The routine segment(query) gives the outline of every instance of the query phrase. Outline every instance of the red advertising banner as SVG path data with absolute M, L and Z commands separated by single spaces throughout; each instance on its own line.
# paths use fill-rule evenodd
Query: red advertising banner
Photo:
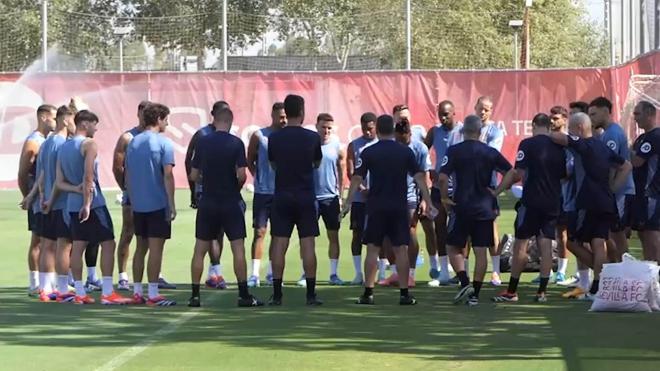
M 493 119 L 506 131 L 503 153 L 511 160 L 520 140 L 532 134 L 529 123 L 534 114 L 548 111 L 553 105 L 565 105 L 574 100 L 588 101 L 600 95 L 613 99 L 616 120 L 626 100 L 630 76 L 640 74 L 651 75 L 660 74 L 660 52 L 654 52 L 624 65 L 612 68 L 523 71 L 448 71 L 293 73 L 271 72 L 139 73 L 94 73 L 0 74 L 0 188 L 15 188 L 19 154 L 24 139 L 35 127 L 35 108 L 43 103 L 60 105 L 68 102 L 71 96 L 79 96 L 100 118 L 100 129 L 96 135 L 100 150 L 100 182 L 103 187 L 116 187 L 111 171 L 112 153 L 117 139 L 121 133 L 135 125 L 137 105 L 143 99 L 164 103 L 172 110 L 167 136 L 174 142 L 177 154 L 176 183 L 183 188 L 186 183 L 183 161 L 188 142 L 195 131 L 210 121 L 210 106 L 217 100 L 226 100 L 231 105 L 235 118 L 233 132 L 247 142 L 254 129 L 270 124 L 270 106 L 290 93 L 302 95 L 306 100 L 306 124 L 313 126 L 317 113 L 327 112 L 333 115 L 338 125 L 338 135 L 344 144 L 360 135 L 359 118 L 363 112 L 390 113 L 395 104 L 404 103 L 410 106 L 413 124 L 426 129 L 437 123 L 435 107 L 440 100 L 451 99 L 455 104 L 459 118 L 472 113 L 476 99 L 483 94 L 494 97 Z

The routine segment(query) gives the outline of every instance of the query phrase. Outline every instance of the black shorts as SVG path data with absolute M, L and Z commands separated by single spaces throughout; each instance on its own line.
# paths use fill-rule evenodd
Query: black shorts
M 366 212 L 366 204 L 361 202 L 353 202 L 351 206 L 350 225 L 350 229 L 354 231 L 359 231 L 363 232 L 365 230 Z
M 447 227 L 448 231 L 446 243 L 449 246 L 453 246 L 459 248 L 463 248 L 469 239 L 474 247 L 491 247 L 495 245 L 494 236 L 494 220 L 473 220 L 472 218 L 461 216 L 453 212 L 450 213 Z
M 618 197 L 616 200 L 617 217 L 612 225 L 611 230 L 613 232 L 622 232 L 627 228 L 631 227 L 632 223 L 632 214 L 631 210 L 635 195 L 625 195 L 625 197 Z
M 578 241 L 577 234 L 577 230 L 578 212 L 573 210 L 574 211 L 565 211 L 562 216 L 565 219 L 561 222 L 565 222 L 567 224 L 558 224 L 566 227 L 567 231 L 567 239 L 570 241 Z
M 41 236 L 42 231 L 41 230 L 43 226 L 43 213 L 34 213 L 31 207 L 27 211 L 28 227 L 28 231 L 34 232 L 37 236 Z
M 56 239 L 64 239 L 71 240 L 72 238 L 70 226 L 70 221 L 65 219 L 71 216 L 63 210 L 54 210 L 50 212 L 50 227 L 54 229 Z
M 651 197 L 635 196 L 631 208 L 631 224 L 633 229 L 639 231 L 660 231 L 660 199 Z
M 575 241 L 585 243 L 589 243 L 594 239 L 598 238 L 607 240 L 609 238 L 609 234 L 611 227 L 617 216 L 613 214 L 602 212 L 583 210 L 578 210 L 577 214 L 577 218 L 575 226 L 575 232 L 572 240 Z
M 516 220 L 514 225 L 515 229 L 515 238 L 525 240 L 534 237 L 546 238 L 554 241 L 556 234 L 557 220 L 557 216 L 546 213 L 539 210 L 521 205 L 517 212 Z
M 55 213 L 59 211 L 61 214 L 61 210 L 53 210 L 48 214 L 43 214 L 42 220 L 41 237 L 49 240 L 54 241 L 57 239 L 57 236 L 55 224 Z
M 371 244 L 382 247 L 384 239 L 388 237 L 391 242 L 392 246 L 408 246 L 410 242 L 410 234 L 409 225 L 410 227 L 409 212 L 406 208 L 399 210 L 385 210 L 368 213 L 366 218 L 363 242 L 366 244 Z
M 439 189 L 432 186 L 430 195 L 433 203 L 436 208 L 440 206 L 442 203 L 441 197 L 441 193 Z
M 290 238 L 293 231 L 294 225 L 297 229 L 299 238 L 315 237 L 319 235 L 319 231 L 316 198 L 313 192 L 294 193 L 286 192 L 282 192 L 274 195 L 271 213 L 271 235 L 275 237 L 281 237 Z
M 161 209 L 150 212 L 133 212 L 133 219 L 135 236 L 142 238 L 151 238 L 170 239 L 171 235 L 171 222 L 167 220 L 167 209 Z
M 69 225 L 71 232 L 71 237 L 72 241 L 85 241 L 89 243 L 99 243 L 107 241 L 114 240 L 114 233 L 112 220 L 110 215 L 106 206 L 101 206 L 91 210 L 88 220 L 83 223 L 79 222 L 78 212 L 69 212 Z
M 202 204 L 198 209 L 196 219 L 196 229 L 195 234 L 197 239 L 204 241 L 212 241 L 220 238 L 225 233 L 229 241 L 232 241 L 246 238 L 246 225 L 244 216 L 246 208 L 245 202 L 241 199 L 236 200 L 220 202 L 217 207 L 207 207 Z
M 255 193 L 253 199 L 253 228 L 257 229 L 266 228 L 269 220 L 271 216 L 271 209 L 273 201 L 273 195 Z
M 333 231 L 338 231 L 340 228 L 340 212 L 339 197 L 329 199 L 317 200 L 318 212 L 318 218 L 322 218 L 326 228 L 326 230 Z

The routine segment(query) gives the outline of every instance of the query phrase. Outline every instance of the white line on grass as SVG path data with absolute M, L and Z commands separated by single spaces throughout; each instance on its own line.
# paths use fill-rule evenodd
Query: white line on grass
M 154 333 L 147 339 L 127 349 L 116 356 L 100 367 L 95 370 L 97 371 L 112 371 L 119 368 L 146 350 L 155 343 L 162 337 L 169 335 L 177 331 L 179 327 L 194 318 L 202 312 L 201 310 L 194 310 L 183 313 L 174 320 L 170 322 Z M 216 300 L 211 300 L 206 303 L 206 305 L 211 305 Z M 218 294 L 213 294 L 217 299 Z

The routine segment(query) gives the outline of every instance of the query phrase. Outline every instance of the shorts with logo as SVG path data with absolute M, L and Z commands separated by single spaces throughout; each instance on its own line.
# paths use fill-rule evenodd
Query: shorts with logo
M 332 231 L 338 231 L 340 228 L 340 212 L 339 197 L 317 200 L 318 212 L 318 218 L 322 218 L 323 221 L 327 230 Z
M 69 212 L 69 219 L 68 219 L 71 236 L 72 241 L 85 241 L 91 243 L 99 243 L 115 239 L 114 238 L 114 231 L 111 217 L 106 206 L 101 206 L 91 210 L 88 220 L 82 223 L 79 220 L 79 212 Z
M 133 218 L 135 235 L 142 238 L 151 238 L 170 239 L 171 235 L 171 222 L 167 220 L 167 214 L 168 210 L 165 208 L 150 212 L 137 212 L 133 211 Z
M 212 241 L 221 238 L 224 232 L 227 236 L 228 240 L 232 241 L 246 238 L 246 225 L 244 216 L 246 208 L 245 202 L 241 199 L 234 199 L 216 203 L 211 206 L 204 205 L 203 201 L 198 209 L 196 220 L 196 238 L 203 241 Z

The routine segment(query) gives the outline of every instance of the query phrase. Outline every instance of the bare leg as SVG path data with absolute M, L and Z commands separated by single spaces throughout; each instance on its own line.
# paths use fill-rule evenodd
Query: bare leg
M 146 255 L 149 249 L 148 239 L 146 238 L 137 237 L 137 243 L 135 252 L 133 258 L 132 268 L 133 278 L 134 283 L 142 283 L 144 272 Z
M 119 240 L 117 246 L 117 259 L 118 273 L 123 273 L 127 272 L 127 264 L 130 253 L 130 247 L 134 234 L 133 212 L 130 206 L 122 206 L 122 228 Z
M 409 265 L 408 256 L 407 246 L 403 245 L 404 246 L 393 246 L 392 248 L 396 257 L 398 278 L 399 284 L 399 288 L 402 289 L 408 288 Z
M 192 284 L 200 284 L 201 279 L 204 269 L 204 259 L 206 255 L 211 249 L 212 241 L 204 241 L 196 239 L 193 256 L 191 262 L 191 280 Z

